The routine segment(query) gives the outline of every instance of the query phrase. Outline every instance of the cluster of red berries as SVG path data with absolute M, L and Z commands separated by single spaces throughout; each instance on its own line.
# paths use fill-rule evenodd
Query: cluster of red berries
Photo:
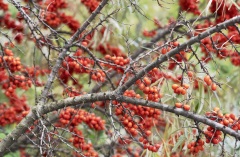
M 196 142 L 192 142 L 187 145 L 187 147 L 190 151 L 190 153 L 195 155 L 196 154 L 200 151 L 203 151 L 204 149 L 203 145 L 204 147 L 204 141 L 200 139 L 199 138 Z
M 239 11 L 237 7 L 233 4 L 228 4 L 226 0 L 213 0 L 211 3 L 210 10 L 212 13 L 216 13 L 218 16 L 216 20 L 217 23 L 219 23 L 236 16 L 239 15 Z
M 104 55 L 108 55 L 107 54 L 111 56 L 121 57 L 125 57 L 126 59 L 126 54 L 123 52 L 122 52 L 120 48 L 113 46 L 108 43 L 104 45 L 101 45 L 103 44 L 98 45 L 97 50 Z
M 98 7 L 100 3 L 99 0 L 81 0 L 82 3 L 86 6 L 90 13 L 91 13 Z
M 136 123 L 131 116 L 130 116 L 126 114 L 125 113 L 122 117 L 121 115 L 120 121 L 122 121 L 122 125 L 123 124 L 126 131 L 133 136 L 137 136 L 138 134 L 138 127 Z
M 176 61 L 180 63 L 183 61 L 186 61 L 187 59 L 186 52 L 184 51 L 180 51 L 180 53 L 173 56 L 175 57 L 172 57 L 176 60 L 170 60 L 169 63 L 168 69 L 170 70 L 174 69 L 177 65 Z M 175 41 L 174 42 L 170 42 L 169 45 L 169 46 L 162 48 L 161 51 L 162 54 L 165 54 L 172 50 L 172 49 L 177 47 L 179 46 L 179 42 Z
M 222 136 L 222 132 L 219 130 L 217 130 L 209 126 L 208 126 L 206 131 L 204 131 L 204 134 L 206 138 L 206 143 L 207 143 L 217 144 L 222 141 L 221 134 Z
M 228 49 L 227 50 L 227 45 L 229 45 L 228 39 L 222 34 L 221 33 L 217 33 L 213 35 L 212 39 L 208 38 L 201 40 L 202 43 L 200 47 L 201 47 L 201 49 L 204 54 L 203 58 L 201 59 L 205 62 L 207 62 L 211 60 L 210 54 L 209 54 L 210 52 L 216 54 L 216 55 L 219 59 L 223 59 L 227 57 L 229 57 L 233 65 L 238 66 L 240 65 L 240 55 L 236 52 L 232 50 Z M 233 29 L 229 29 L 228 34 L 229 39 L 231 39 L 231 41 L 239 44 L 240 42 L 240 37 L 235 35 L 237 30 Z M 216 50 L 212 45 L 212 41 L 214 42 L 216 46 L 214 47 L 224 47 L 220 50 Z M 233 34 L 234 32 L 235 34 Z M 216 44 L 217 42 L 217 46 Z M 233 38 L 234 37 L 236 38 Z
M 228 38 L 231 39 L 232 42 L 235 43 L 240 43 L 240 36 L 238 35 L 238 31 L 236 27 L 228 27 L 229 32 L 228 33 Z
M 67 8 L 67 3 L 63 0 L 54 1 L 50 0 L 46 0 L 44 4 L 41 4 L 41 6 L 45 6 L 47 8 L 46 12 L 45 10 L 42 10 L 40 14 L 42 18 L 47 24 L 53 28 L 56 28 L 61 25 L 62 21 L 61 22 L 61 17 L 59 16 L 60 12 L 59 14 L 59 9 L 62 9 Z
M 189 85 L 184 83 L 182 86 L 181 86 L 177 84 L 173 84 L 172 87 L 173 91 L 174 89 L 174 93 L 179 94 L 185 95 L 187 92 L 187 90 L 190 86 Z
M 207 118 L 208 118 L 221 124 L 227 127 L 229 127 L 233 129 L 234 130 L 240 130 L 240 123 L 238 119 L 233 113 L 229 114 L 227 114 L 223 115 L 221 111 L 218 107 L 216 107 L 212 110 L 214 111 L 208 112 L 206 114 Z M 208 125 L 207 130 L 204 131 L 204 134 L 206 138 L 206 143 L 218 144 L 218 143 L 222 141 L 222 136 L 221 138 L 222 133 L 221 131 L 214 128 Z
M 81 95 L 79 91 L 75 89 L 71 88 L 65 88 L 63 92 L 63 95 L 67 95 L 69 97 L 73 97 Z
M 29 77 L 32 77 L 45 76 L 45 75 L 50 73 L 50 70 L 48 69 L 41 68 L 37 66 L 33 67 L 24 67 L 21 72 L 25 74 Z M 36 80 L 35 82 L 37 82 Z
M 105 120 L 103 120 L 99 117 L 92 113 L 90 113 L 84 110 L 76 110 L 72 108 L 68 108 L 64 110 L 60 113 L 59 119 L 60 117 L 60 123 L 64 125 L 69 124 L 69 126 L 70 128 L 75 127 L 80 124 L 83 123 L 84 123 L 89 126 L 89 128 L 97 130 L 104 130 L 105 126 Z
M 22 75 L 13 75 L 9 77 L 6 73 L 5 69 L 7 69 L 11 71 L 12 73 L 24 70 L 23 69 L 21 63 L 20 58 L 17 57 L 15 58 L 12 51 L 8 49 L 5 49 L 5 56 L 1 57 L 0 58 L 0 66 L 5 68 L 2 68 L 0 69 L 2 85 L 2 88 L 5 89 L 5 95 L 9 97 L 15 90 L 17 88 L 21 88 L 27 90 L 30 86 L 31 88 L 32 81 L 28 78 Z M 5 84 L 4 82 L 5 79 Z
M 7 4 L 2 1 L 4 0 L 0 0 L 0 9 L 4 10 L 2 11 L 7 11 L 8 9 L 8 5 Z
M 87 157 L 98 157 L 98 153 L 94 150 L 93 145 L 91 143 L 87 143 L 84 138 L 83 135 L 82 131 L 78 130 L 80 129 L 75 128 L 70 131 L 73 133 L 73 134 L 71 138 L 70 137 L 69 142 L 73 143 L 73 146 L 77 148 L 82 150 L 82 154 Z M 76 152 L 75 151 L 74 156 L 78 157 L 82 157 L 82 155 L 80 155 Z
M 26 97 L 19 97 L 14 93 L 13 92 L 9 98 L 8 96 L 9 101 L 8 106 L 6 103 L 0 104 L 0 125 L 3 126 L 14 123 L 19 122 L 25 117 L 27 112 L 25 112 L 29 110 L 29 108 L 26 103 Z
M 0 19 L 0 26 L 3 26 L 1 27 L 9 30 L 12 30 L 12 32 L 14 35 L 14 40 L 15 40 L 19 43 L 21 43 L 23 39 L 23 26 L 21 22 L 13 19 L 11 18 L 11 14 L 7 12 L 4 12 L 4 14 Z
M 210 26 L 214 25 L 214 23 L 208 20 L 206 20 L 202 23 L 200 23 L 195 26 L 195 29 L 194 36 L 197 36 L 198 35 L 209 28 Z M 190 39 L 190 36 L 189 37 Z
M 234 130 L 240 130 L 240 123 L 238 119 L 233 113 L 229 114 L 228 113 L 224 115 L 222 114 L 221 110 L 217 107 L 216 107 L 210 112 L 206 112 L 206 116 L 210 119 L 216 121 L 221 124 L 227 127 L 229 127 L 233 129 Z
M 106 77 L 105 73 L 101 70 L 96 71 L 98 72 L 92 72 L 91 79 L 97 81 L 104 82 Z
M 200 15 L 200 11 L 199 11 L 197 3 L 200 1 L 198 0 L 186 0 L 188 1 L 184 0 L 179 0 L 179 4 L 182 10 L 189 12 L 190 12 L 196 15 Z
M 129 58 L 125 58 L 120 56 L 119 57 L 115 56 L 105 55 L 105 59 L 114 63 L 115 64 L 122 66 L 129 64 L 130 61 Z
M 164 77 L 164 78 L 169 79 L 171 76 L 166 73 L 165 73 L 161 71 L 157 68 L 153 68 L 150 72 L 149 70 L 147 77 L 150 79 L 151 83 L 154 83 L 158 80 Z M 162 80 L 161 85 L 163 82 Z
M 41 85 L 43 84 L 37 83 L 38 78 L 36 77 L 39 75 L 45 75 L 46 70 L 42 70 L 36 69 L 35 71 L 35 67 L 32 67 L 22 68 L 23 66 L 20 60 L 20 58 L 16 57 L 14 57 L 14 55 L 13 51 L 7 48 L 8 46 L 12 47 L 14 46 L 8 43 L 5 43 L 6 48 L 2 48 L 4 49 L 4 56 L 0 58 L 0 66 L 1 64 L 0 72 L 1 78 L 0 76 L 1 88 L 2 88 L 7 99 L 9 100 L 8 103 L 2 103 L 0 108 L 0 125 L 3 126 L 21 121 L 21 119 L 27 115 L 29 111 L 29 108 L 26 102 L 26 97 L 22 96 L 18 96 L 16 90 L 19 88 L 26 90 L 30 88 L 32 84 L 31 78 L 35 77 L 35 86 Z M 10 70 L 9 71 L 8 73 L 6 69 Z M 8 75 L 10 71 L 11 75 Z M 17 73 L 19 74 L 14 74 Z
M 82 110 L 78 110 L 71 108 L 67 108 L 64 110 L 62 110 L 59 116 L 59 123 L 55 125 L 60 127 L 68 125 L 70 131 L 73 133 L 71 138 L 69 140 L 72 144 L 73 142 L 74 147 L 78 148 L 82 150 L 84 155 L 87 156 L 96 157 L 99 155 L 98 154 L 94 149 L 91 143 L 87 143 L 84 138 L 82 133 L 77 127 L 79 124 L 84 123 L 89 126 L 90 129 L 93 129 L 98 131 L 106 129 L 105 128 L 105 121 L 95 115 L 95 114 L 87 112 L 88 111 Z
M 234 52 L 234 54 L 233 52 L 230 59 L 232 63 L 232 64 L 236 66 L 240 66 L 240 56 L 238 52 Z M 240 43 L 240 42 L 239 41 L 239 43 Z
M 171 47 L 166 47 L 168 48 L 163 48 L 161 49 L 161 53 L 164 55 L 165 54 L 171 50 Z
M 84 57 L 83 51 L 79 49 L 75 52 L 74 56 L 70 57 L 66 57 L 62 64 L 62 68 L 59 71 L 59 76 L 64 83 L 66 83 L 72 78 L 71 76 L 75 73 L 90 73 L 91 71 L 91 67 L 94 63 L 94 61 L 86 57 Z
M 128 65 L 130 61 L 129 58 L 127 58 L 120 56 L 116 57 L 118 56 L 111 56 L 107 54 L 106 56 L 105 54 L 105 59 L 109 62 L 114 63 L 116 65 L 112 65 L 109 63 L 109 64 L 107 63 L 102 65 L 108 67 L 110 69 L 112 69 L 118 72 L 119 73 L 123 73 L 124 71 L 123 69 L 125 65 L 126 67 L 127 63 Z
M 148 31 L 146 29 L 144 30 L 143 31 L 143 36 L 148 37 L 154 37 L 157 33 L 157 31 L 156 30 Z
M 119 118 L 128 133 L 134 136 L 140 135 L 139 141 L 143 143 L 144 144 L 144 148 L 149 150 L 155 152 L 158 150 L 159 146 L 158 144 L 151 144 L 147 139 L 152 133 L 150 130 L 154 125 L 163 126 L 165 125 L 164 120 L 160 118 L 161 111 L 159 110 L 148 107 L 138 106 L 126 103 L 122 103 L 120 104 L 116 102 L 118 101 L 113 101 L 113 104 L 117 106 L 115 110 L 115 113 Z M 138 94 L 137 94 L 132 90 L 127 90 L 124 94 L 124 96 L 139 98 L 142 97 Z M 125 142 L 131 143 L 131 140 L 126 140 L 122 141 L 121 139 L 122 143 L 127 143 Z M 123 109 L 129 109 L 127 110 L 131 112 L 131 116 L 128 114 L 125 113 L 127 112 Z M 134 115 L 137 115 L 141 117 L 143 117 L 139 119 L 133 118 Z
M 31 88 L 32 82 L 32 81 L 28 79 L 27 79 L 23 76 L 15 75 L 14 78 L 10 78 L 10 82 L 6 83 L 5 82 L 2 86 L 3 89 L 5 89 L 5 94 L 8 98 L 9 97 L 15 92 L 16 88 L 21 88 L 25 90 L 27 90 L 30 86 Z
M 187 111 L 191 110 L 190 109 L 190 105 L 184 104 L 184 105 L 181 103 L 175 103 L 175 107 L 178 108 L 182 108 Z
M 5 54 L 2 58 L 2 56 L 0 56 L 0 64 L 2 67 L 7 66 L 7 67 L 11 72 L 15 72 L 21 70 L 22 66 L 21 67 L 21 62 L 19 57 L 14 58 L 13 53 L 10 49 L 5 49 Z
M 51 1 L 53 0 L 48 0 L 44 2 L 46 3 L 39 2 L 40 5 L 46 8 L 46 10 L 42 10 L 40 14 L 43 21 L 47 23 L 47 24 L 53 28 L 57 28 L 58 27 L 62 24 L 64 24 L 68 26 L 71 30 L 73 32 L 78 31 L 76 30 L 80 27 L 80 23 L 76 20 L 71 15 L 67 15 L 64 13 L 60 12 L 61 9 L 64 9 L 68 7 L 67 3 L 65 0 Z
M 168 45 L 170 46 L 164 47 L 162 48 L 161 51 L 162 54 L 166 54 L 167 52 L 171 51 L 171 49 L 176 47 L 180 44 L 176 41 L 174 42 L 172 42 Z
M 216 91 L 217 87 L 218 86 L 214 83 L 212 81 L 209 75 L 206 75 L 204 78 L 204 82 L 209 86 L 211 86 L 211 89 L 214 91 Z
M 141 142 L 145 145 L 143 146 L 145 150 L 146 149 L 147 149 L 153 152 L 157 152 L 160 147 L 160 144 L 156 143 L 157 144 L 150 144 L 148 140 L 146 138 L 142 137 L 140 137 L 139 140 L 139 142 Z M 150 136 L 151 135 L 151 131 L 149 130 L 150 131 L 146 131 L 145 135 L 146 133 L 146 136 Z
M 136 83 L 140 90 L 142 90 L 146 96 L 148 100 L 158 102 L 161 97 L 162 99 L 162 95 L 163 94 L 159 93 L 159 91 L 156 86 L 154 86 L 150 87 L 150 86 L 152 83 L 152 82 L 149 77 L 144 77 L 142 82 L 141 80 L 136 81 Z
M 60 15 L 62 23 L 66 24 L 72 31 L 72 32 L 76 32 L 79 27 L 80 29 L 80 23 L 76 20 L 72 17 L 74 16 L 65 15 L 67 14 L 63 13 Z

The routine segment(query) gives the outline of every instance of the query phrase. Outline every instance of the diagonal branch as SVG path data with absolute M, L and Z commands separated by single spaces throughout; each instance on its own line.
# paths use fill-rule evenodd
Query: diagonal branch
M 240 16 L 237 16 L 233 18 L 215 26 L 205 31 L 197 36 L 191 38 L 191 39 L 180 45 L 176 48 L 172 49 L 171 51 L 164 55 L 160 57 L 155 61 L 147 66 L 131 78 L 123 85 L 116 89 L 117 93 L 121 94 L 125 91 L 131 86 L 139 79 L 142 77 L 154 68 L 159 66 L 161 64 L 166 61 L 170 58 L 177 54 L 182 50 L 183 50 L 196 43 L 201 41 L 203 39 L 214 33 L 219 32 L 223 29 L 225 29 L 229 26 L 232 26 L 237 23 L 240 23 Z
M 95 18 L 100 12 L 106 4 L 107 4 L 108 0 L 103 0 L 96 10 L 90 15 L 90 16 L 76 32 L 68 41 L 63 48 L 61 53 L 60 53 L 55 65 L 54 66 L 47 80 L 46 84 L 42 93 L 41 96 L 39 104 L 42 105 L 45 103 L 47 94 L 48 94 L 49 90 L 50 90 L 56 76 L 58 72 L 59 68 L 60 68 L 64 58 L 67 56 L 67 52 L 72 45 L 73 43 L 79 36 L 89 25 Z

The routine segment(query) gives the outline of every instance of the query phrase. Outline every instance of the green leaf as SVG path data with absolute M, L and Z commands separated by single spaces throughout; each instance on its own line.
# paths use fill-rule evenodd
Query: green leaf
M 175 152 L 179 146 L 183 144 L 183 143 L 186 139 L 187 138 L 183 135 L 181 135 L 178 139 L 177 143 L 175 144 L 172 150 L 172 152 Z
M 198 108 L 197 112 L 198 114 L 202 111 L 204 104 L 204 98 L 205 94 L 204 89 L 204 87 L 201 83 L 199 90 L 200 95 L 200 99 Z

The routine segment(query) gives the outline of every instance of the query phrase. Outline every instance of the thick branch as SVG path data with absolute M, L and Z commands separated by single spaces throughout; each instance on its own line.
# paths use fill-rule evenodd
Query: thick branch
M 37 106 L 33 108 L 26 118 L 24 118 L 10 134 L 1 141 L 0 146 L 0 156 L 2 156 L 13 143 L 22 135 L 26 132 L 29 127 L 33 125 L 34 121 L 40 118 L 41 117 L 37 117 L 37 113 L 42 116 L 43 115 L 69 106 L 73 106 L 78 105 L 84 103 L 89 103 L 97 101 L 116 100 L 119 102 L 123 102 L 150 107 L 159 109 L 168 112 L 174 113 L 182 116 L 205 124 L 222 131 L 223 133 L 228 134 L 235 137 L 235 138 L 240 140 L 240 134 L 228 127 L 226 127 L 222 125 L 203 116 L 198 115 L 194 113 L 185 111 L 181 109 L 175 108 L 167 105 L 154 102 L 152 102 L 142 99 L 136 99 L 124 96 L 120 96 L 117 94 L 113 92 L 108 92 L 104 93 L 88 94 L 81 96 L 74 97 L 72 98 L 68 98 L 41 106 Z
M 4 156 L 3 155 L 11 145 L 15 143 L 21 135 L 25 134 L 29 127 L 33 125 L 34 121 L 40 118 L 36 115 L 44 116 L 43 115 L 57 110 L 68 106 L 72 106 L 77 105 L 83 103 L 88 103 L 97 101 L 101 101 L 113 99 L 114 97 L 112 93 L 108 92 L 108 93 L 91 94 L 87 94 L 82 96 L 77 97 L 69 98 L 62 100 L 50 103 L 51 104 L 41 105 L 35 106 L 30 112 L 17 126 L 14 130 L 3 139 L 0 143 L 0 156 Z

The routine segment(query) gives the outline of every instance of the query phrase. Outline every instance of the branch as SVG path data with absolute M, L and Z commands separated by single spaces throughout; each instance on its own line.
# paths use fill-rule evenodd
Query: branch
M 65 99 L 50 103 L 51 104 L 41 105 L 35 106 L 35 107 L 31 109 L 30 113 L 18 124 L 14 130 L 3 139 L 0 143 L 0 156 L 4 156 L 2 155 L 7 151 L 10 146 L 16 142 L 17 142 L 18 138 L 24 134 L 25 134 L 29 127 L 33 125 L 34 121 L 41 118 L 40 116 L 44 116 L 43 115 L 56 110 L 69 106 L 72 106 L 77 105 L 83 103 L 88 103 L 98 101 L 110 100 L 114 98 L 114 97 L 112 92 L 106 92 L 108 93 L 91 94 L 87 94 L 82 96 L 70 98 Z
M 146 67 L 136 74 L 131 78 L 123 85 L 116 89 L 117 93 L 121 94 L 125 91 L 131 86 L 139 79 L 154 68 L 159 66 L 162 63 L 166 61 L 170 58 L 177 54 L 181 51 L 194 44 L 201 41 L 203 39 L 214 33 L 219 32 L 223 29 L 225 29 L 229 26 L 233 26 L 236 23 L 240 23 L 240 16 L 237 16 L 235 17 L 215 26 L 205 31 L 197 36 L 191 38 L 191 39 L 184 43 L 180 45 L 176 48 L 172 49 L 171 51 L 166 54 L 161 56 L 162 57 L 157 58 L 157 60 L 150 64 L 146 66 Z
M 67 52 L 72 45 L 76 38 L 78 38 L 80 34 L 84 31 L 95 18 L 100 12 L 106 4 L 107 4 L 108 0 L 103 0 L 96 10 L 90 15 L 90 16 L 76 32 L 68 41 L 64 46 L 61 53 L 60 53 L 55 65 L 54 66 L 48 78 L 45 86 L 43 91 L 41 95 L 40 102 L 40 103 L 38 104 L 43 105 L 46 100 L 46 95 L 47 95 L 58 72 L 59 68 L 60 68 L 64 58 L 67 56 Z
M 152 38 L 148 43 L 144 43 L 143 46 L 132 55 L 131 54 L 131 59 L 135 59 L 141 54 L 145 51 L 150 48 L 152 48 L 152 46 L 162 38 L 166 37 L 165 36 L 173 31 L 182 27 L 182 24 L 186 24 L 187 22 L 183 21 L 185 22 L 180 22 L 179 24 L 176 22 L 173 23 L 169 26 L 165 28 L 158 31 L 157 35 Z M 214 18 L 214 14 L 213 14 L 209 16 L 191 19 L 189 21 L 190 23 L 198 21 L 200 21 L 212 18 L 213 16 Z
M 239 140 L 240 140 L 240 134 L 228 127 L 222 125 L 203 116 L 195 114 L 195 113 L 176 108 L 163 104 L 142 99 L 136 99 L 124 96 L 120 96 L 115 92 L 106 92 L 104 93 L 88 94 L 71 98 L 68 98 L 54 102 L 52 102 L 42 106 L 35 106 L 31 111 L 17 126 L 14 130 L 1 141 L 0 146 L 0 156 L 3 156 L 10 146 L 17 141 L 18 138 L 26 132 L 29 127 L 33 124 L 35 120 L 39 119 L 38 114 L 42 116 L 45 114 L 70 106 L 75 106 L 84 103 L 91 103 L 97 101 L 116 100 L 119 102 L 123 102 L 150 107 L 158 109 L 176 114 L 202 123 L 208 125 L 221 131 L 226 134 L 228 134 L 234 137 Z

